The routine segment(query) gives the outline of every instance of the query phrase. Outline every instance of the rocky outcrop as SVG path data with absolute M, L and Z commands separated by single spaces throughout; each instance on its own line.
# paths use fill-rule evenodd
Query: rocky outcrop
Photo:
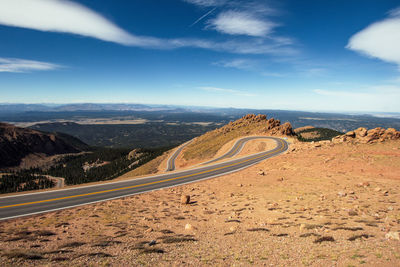
M 341 143 L 345 142 L 358 143 L 367 143 L 382 142 L 386 140 L 391 140 L 400 139 L 400 132 L 395 129 L 391 128 L 385 129 L 380 127 L 368 130 L 365 128 L 361 127 L 353 131 L 350 131 L 343 135 L 337 136 L 332 139 L 332 143 Z
M 23 158 L 29 155 L 38 154 L 46 156 L 50 156 L 58 154 L 75 153 L 82 152 L 86 148 L 90 147 L 74 137 L 68 135 L 55 133 L 46 133 L 24 128 L 20 128 L 10 124 L 4 123 L 0 123 L 0 168 L 2 168 L 18 166 Z
M 269 135 L 288 136 L 294 136 L 295 134 L 291 124 L 287 122 L 281 125 L 281 121 L 273 118 L 268 119 L 266 115 L 261 114 L 257 115 L 253 114 L 248 114 L 243 117 L 233 122 L 231 122 L 225 126 L 221 128 L 216 130 L 217 132 L 226 133 L 233 131 L 240 128 L 251 128 L 254 126 L 253 128 L 260 128 L 260 133 L 264 133 Z

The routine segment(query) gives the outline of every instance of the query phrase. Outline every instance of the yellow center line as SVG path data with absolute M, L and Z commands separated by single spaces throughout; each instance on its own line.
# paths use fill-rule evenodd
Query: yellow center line
M 256 159 L 269 155 L 273 153 L 279 152 L 283 151 L 284 145 L 282 148 L 277 151 L 273 151 L 256 157 L 247 159 L 240 162 L 234 163 L 229 165 L 223 166 L 209 170 L 204 171 L 173 178 L 166 179 L 142 184 L 124 187 L 106 190 L 95 192 L 82 194 L 63 197 L 51 199 L 37 201 L 17 204 L 10 205 L 4 206 L 0 206 L 0 209 L 5 208 L 15 207 L 35 204 L 55 201 L 68 199 L 80 197 L 93 195 L 111 192 L 134 188 L 151 185 L 170 181 L 187 178 L 193 176 L 211 172 L 221 169 L 226 168 L 237 165 Z M 284 141 L 279 140 L 282 145 Z

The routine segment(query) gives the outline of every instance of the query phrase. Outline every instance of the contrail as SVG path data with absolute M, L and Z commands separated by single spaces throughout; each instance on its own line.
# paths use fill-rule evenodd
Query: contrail
M 214 11 L 215 11 L 217 7 L 214 7 L 214 8 L 202 16 L 198 19 L 192 24 L 188 27 L 191 27 L 193 26 L 203 19 L 209 15 Z

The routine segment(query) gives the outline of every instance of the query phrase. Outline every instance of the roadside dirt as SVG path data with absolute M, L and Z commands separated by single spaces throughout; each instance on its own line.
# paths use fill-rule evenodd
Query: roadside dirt
M 289 153 L 273 158 L 236 173 L 209 180 L 121 199 L 23 218 L 0 222 L 0 266 L 24 266 L 39 265 L 62 266 L 132 266 L 136 265 L 151 266 L 263 266 L 400 266 L 400 258 L 400 140 L 373 144 L 305 144 L 297 143 L 291 146 Z M 190 195 L 190 204 L 181 204 L 181 195 Z M 252 144 L 256 150 L 259 144 Z

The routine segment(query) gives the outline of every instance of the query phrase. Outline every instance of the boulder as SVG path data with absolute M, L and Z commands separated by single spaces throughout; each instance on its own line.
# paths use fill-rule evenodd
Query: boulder
M 185 205 L 190 203 L 190 196 L 188 195 L 182 195 L 181 198 L 180 203 Z
M 354 131 L 350 131 L 345 134 L 347 137 L 355 138 L 356 137 L 356 133 Z
M 359 128 L 354 131 L 357 137 L 364 137 L 366 136 L 368 131 L 367 130 L 366 128 L 362 127 Z

